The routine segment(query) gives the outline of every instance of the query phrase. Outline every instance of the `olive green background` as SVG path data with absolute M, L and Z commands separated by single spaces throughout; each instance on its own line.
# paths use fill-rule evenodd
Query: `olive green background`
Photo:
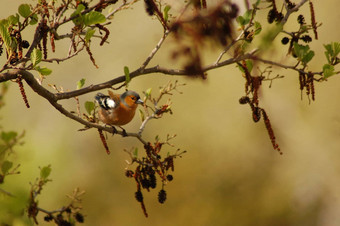
M 83 198 L 83 213 L 86 217 L 84 225 L 165 225 L 312 225 L 333 226 L 340 224 L 340 113 L 340 80 L 339 76 L 331 77 L 328 82 L 315 83 L 316 101 L 310 104 L 304 92 L 301 100 L 297 74 L 281 69 L 275 70 L 274 74 L 284 75 L 285 79 L 275 80 L 271 89 L 268 82 L 263 84 L 260 94 L 260 105 L 267 111 L 283 155 L 274 152 L 262 119 L 258 124 L 252 121 L 250 108 L 239 104 L 238 99 L 244 95 L 244 80 L 238 70 L 234 65 L 208 72 L 207 81 L 153 74 L 146 75 L 132 80 L 129 88 L 140 93 L 151 87 L 156 96 L 159 87 L 170 81 L 178 80 L 187 85 L 179 89 L 184 93 L 171 95 L 173 115 L 165 115 L 162 119 L 150 121 L 142 137 L 151 141 L 157 135 L 164 140 L 167 134 L 177 134 L 177 138 L 172 141 L 175 146 L 189 152 L 175 162 L 174 180 L 165 187 L 169 197 L 164 204 L 157 203 L 157 194 L 160 186 L 149 192 L 144 192 L 145 204 L 150 216 L 146 219 L 134 197 L 136 185 L 133 179 L 124 177 L 124 169 L 129 156 L 122 150 L 138 147 L 142 155 L 142 146 L 135 139 L 108 135 L 108 143 L 112 152 L 109 157 L 105 152 L 96 130 L 92 129 L 84 132 L 77 132 L 82 126 L 59 113 L 44 99 L 38 96 L 24 83 L 31 109 L 25 107 L 16 84 L 11 84 L 9 92 L 5 99 L 7 105 L 0 110 L 1 122 L 5 130 L 26 131 L 25 145 L 16 148 L 15 161 L 21 164 L 21 174 L 8 177 L 1 187 L 15 194 L 28 194 L 30 184 L 39 174 L 38 166 L 52 165 L 51 181 L 39 197 L 39 206 L 49 210 L 56 209 L 68 203 L 67 195 L 77 187 L 87 192 Z M 54 84 L 66 90 L 75 90 L 77 81 L 86 77 L 86 85 L 101 83 L 123 74 L 123 67 L 128 66 L 131 71 L 139 67 L 162 36 L 162 28 L 157 21 L 147 16 L 144 10 L 143 2 L 139 1 L 129 10 L 119 12 L 108 27 L 110 31 L 109 43 L 98 48 L 99 40 L 92 42 L 92 52 L 100 69 L 94 67 L 84 51 L 74 59 L 58 64 L 43 63 L 54 72 L 46 78 L 43 85 Z M 338 0 L 314 1 L 317 21 L 323 24 L 319 29 L 319 41 L 309 44 L 316 54 L 309 68 L 313 71 L 320 71 L 326 61 L 322 44 L 340 40 L 338 25 L 340 18 Z M 176 47 L 173 40 L 169 39 L 150 64 L 178 68 L 180 64 L 170 60 L 170 54 Z M 280 45 L 281 34 L 265 58 L 290 64 L 286 57 L 287 46 Z M 35 1 L 21 1 L 1 0 L 0 14 L 2 19 L 16 12 L 20 3 Z M 66 56 L 69 46 L 68 40 L 57 44 L 56 56 Z M 138 116 L 124 128 L 128 131 L 138 131 L 140 120 Z M 205 63 L 211 63 L 217 58 L 218 52 L 209 51 L 205 57 Z M 76 110 L 76 102 L 72 99 L 60 102 L 70 110 Z M 292 22 L 287 24 L 286 29 L 297 27 L 296 12 L 292 17 Z M 94 93 L 79 97 L 81 103 L 93 99 Z M 164 156 L 169 150 L 172 154 L 177 148 L 164 147 Z M 32 33 L 28 32 L 22 36 L 32 42 Z M 302 11 L 307 16 L 309 9 L 307 4 Z M 44 226 L 43 215 L 39 214 L 39 222 Z M 25 224 L 18 219 L 16 225 Z M 260 16 L 263 21 L 266 15 Z M 3 55 L 0 62 L 5 60 Z

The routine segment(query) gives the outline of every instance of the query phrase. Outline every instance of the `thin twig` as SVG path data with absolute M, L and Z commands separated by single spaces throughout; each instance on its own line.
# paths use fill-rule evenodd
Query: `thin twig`
M 168 35 L 169 34 L 169 30 L 166 30 L 154 49 L 152 50 L 150 54 L 147 58 L 142 65 L 139 70 L 142 72 L 143 72 L 145 68 L 153 58 L 154 56 L 160 48 L 163 43 Z
M 155 114 L 151 114 L 153 115 L 146 117 L 146 118 L 142 123 L 139 129 L 138 134 L 140 136 L 141 136 L 144 130 L 146 125 L 151 119 L 155 119 L 155 117 L 156 119 Z
M 82 47 L 72 54 L 64 58 L 55 58 L 43 59 L 40 61 L 51 63 L 55 62 L 59 63 L 70 59 L 78 55 L 80 51 L 81 52 L 84 48 L 84 44 Z M 71 47 L 72 49 L 72 44 Z
M 281 21 L 281 23 L 280 21 L 281 25 L 284 25 L 287 21 L 290 15 L 294 12 L 298 11 L 300 7 L 304 5 L 308 0 L 301 0 L 294 8 L 290 9 L 287 10 L 287 12 L 284 17 Z
M 4 189 L 0 188 L 0 193 L 2 193 L 6 195 L 12 197 L 16 197 L 14 195 L 9 192 L 5 191 Z
M 133 0 L 129 2 L 128 2 L 125 0 L 124 0 L 122 4 L 119 6 L 106 16 L 106 19 L 108 19 L 118 12 L 119 11 L 126 8 L 130 7 L 130 6 L 138 1 L 139 0 Z

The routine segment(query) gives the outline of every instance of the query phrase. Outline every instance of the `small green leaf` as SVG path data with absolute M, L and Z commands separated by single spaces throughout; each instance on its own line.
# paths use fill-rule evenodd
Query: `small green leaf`
M 52 170 L 50 165 L 48 166 L 44 166 L 46 167 L 41 168 L 40 173 L 40 178 L 44 180 L 46 180 L 49 176 L 51 172 L 51 170 Z
M 30 18 L 31 19 L 29 23 L 30 25 L 34 25 L 38 22 L 38 18 L 37 14 L 33 14 Z
M 42 53 L 39 49 L 35 48 L 32 52 L 30 58 L 32 62 L 33 66 L 34 67 L 41 62 L 42 58 Z
M 334 55 L 333 51 L 332 44 L 328 44 L 323 46 L 325 47 L 325 48 L 329 55 L 332 55 L 330 56 Z
M 145 95 L 147 99 L 150 98 L 152 90 L 152 88 L 150 88 L 145 91 Z
M 0 23 L 0 35 L 5 45 L 7 52 L 8 50 L 9 55 L 11 55 L 13 51 L 13 47 L 14 47 L 13 41 L 8 31 L 8 21 L 6 20 L 1 20 Z
M 7 132 L 2 132 L 1 135 L 2 140 L 7 143 L 16 138 L 17 136 L 17 132 L 11 131 Z
M 340 52 L 340 43 L 338 42 L 332 42 L 332 43 L 325 45 L 324 46 L 326 50 L 325 54 L 329 64 L 334 65 L 338 63 L 338 58 L 337 60 L 338 55 Z
M 145 120 L 145 116 L 143 111 L 140 109 L 139 110 L 139 115 L 142 122 Z
M 2 164 L 1 168 L 2 172 L 4 175 L 8 173 L 8 171 L 12 168 L 13 164 L 12 162 L 5 160 Z
M 306 64 L 311 60 L 313 59 L 311 58 L 313 58 L 315 54 L 314 51 L 310 50 L 310 52 L 309 50 L 303 58 L 302 57 L 302 61 L 305 65 Z
M 254 24 L 255 30 L 254 34 L 257 35 L 262 31 L 262 26 L 259 22 L 255 21 Z
M 86 80 L 87 79 L 83 78 L 77 82 L 77 89 L 81 89 L 84 85 Z
M 335 74 L 334 70 L 334 66 L 329 64 L 325 64 L 323 67 L 323 74 L 325 79 Z
M 303 57 L 307 52 L 309 48 L 308 46 L 304 46 L 299 44 L 295 42 L 294 43 L 294 52 L 298 59 L 301 60 Z
M 239 24 L 240 26 L 244 26 L 245 24 L 245 20 L 242 16 L 238 16 L 236 19 L 236 20 Z
M 248 72 L 251 72 L 253 68 L 253 62 L 250 60 L 246 60 L 246 64 Z
M 246 67 L 249 73 L 252 71 L 253 67 L 253 62 L 251 60 L 247 60 L 245 61 L 246 63 Z M 241 66 L 238 65 L 239 70 L 243 73 L 245 73 L 245 69 Z
M 94 110 L 95 106 L 95 103 L 90 101 L 86 101 L 84 105 L 85 107 L 86 112 L 90 115 L 92 114 L 90 113 Z
M 83 15 L 82 17 L 81 13 L 85 8 L 85 6 L 83 4 L 79 4 L 76 10 L 71 14 L 71 18 L 72 17 L 78 16 L 76 18 L 72 20 L 76 26 L 77 25 L 83 24 Z
M 249 23 L 252 15 L 253 11 L 251 8 L 250 10 L 248 10 L 244 13 L 243 17 L 246 21 L 247 25 Z
M 337 56 L 340 52 L 340 43 L 338 42 L 332 42 L 332 46 L 334 50 L 334 56 Z
M 166 5 L 164 9 L 163 10 L 163 16 L 165 21 L 166 21 L 167 23 L 168 19 L 169 14 L 168 13 L 171 8 L 171 6 L 170 5 Z
M 130 76 L 129 68 L 126 66 L 124 66 L 125 81 L 127 87 L 131 79 Z
M 95 29 L 93 29 L 89 28 L 86 33 L 85 38 L 86 43 L 90 43 L 89 42 L 91 38 L 94 34 L 95 33 Z
M 7 18 L 9 24 L 12 25 L 16 25 L 19 21 L 19 16 L 17 13 L 16 15 L 12 15 Z
M 26 18 L 30 16 L 32 12 L 29 5 L 27 4 L 21 4 L 18 9 L 19 14 L 23 17 Z
M 96 11 L 92 11 L 88 13 L 89 14 L 84 15 L 84 25 L 87 26 L 91 25 L 96 24 L 104 23 L 106 20 L 105 16 L 101 13 Z
M 42 76 L 46 76 L 51 74 L 52 72 L 52 70 L 45 67 L 46 66 L 42 67 L 36 66 L 34 69 L 38 71 Z
M 252 10 L 248 10 L 242 15 L 244 16 L 238 16 L 236 19 L 236 21 L 241 25 L 239 26 L 244 26 L 248 24 L 250 22 L 251 16 L 253 11 Z
M 138 158 L 138 148 L 136 147 L 133 152 L 132 154 L 134 158 Z
M 294 43 L 294 52 L 298 59 L 299 60 L 305 65 L 313 58 L 315 54 L 314 51 L 310 50 L 309 46 L 307 44 L 306 46 L 298 44 L 299 43 Z

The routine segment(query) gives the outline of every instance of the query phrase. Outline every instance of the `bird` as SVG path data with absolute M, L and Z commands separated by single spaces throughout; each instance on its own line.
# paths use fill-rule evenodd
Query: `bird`
M 137 106 L 144 103 L 137 92 L 129 90 L 120 95 L 116 94 L 115 95 L 112 91 L 108 91 L 109 95 L 105 95 L 101 93 L 97 93 L 95 97 L 96 102 L 98 103 L 100 107 L 98 111 L 98 117 L 100 121 L 107 125 L 113 126 L 120 126 L 128 124 L 134 117 Z

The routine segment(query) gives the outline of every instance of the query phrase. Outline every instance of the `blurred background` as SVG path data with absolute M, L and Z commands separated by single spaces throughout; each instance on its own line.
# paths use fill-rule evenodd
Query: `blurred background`
M 16 83 L 12 83 L 8 94 L 5 98 L 6 106 L 0 110 L 1 122 L 5 130 L 26 131 L 25 145 L 16 148 L 15 161 L 21 164 L 21 174 L 7 177 L 3 189 L 10 191 L 19 197 L 28 195 L 30 185 L 39 175 L 38 166 L 52 165 L 51 177 L 53 181 L 46 185 L 39 198 L 39 206 L 51 211 L 69 203 L 66 194 L 71 194 L 76 187 L 86 191 L 82 202 L 86 225 L 241 225 L 311 225 L 334 226 L 340 224 L 340 133 L 339 76 L 330 77 L 329 81 L 315 84 L 316 101 L 309 104 L 305 92 L 301 101 L 297 74 L 277 68 L 273 74 L 285 75 L 284 79 L 275 80 L 269 89 L 269 83 L 264 83 L 261 89 L 260 104 L 268 114 L 283 155 L 274 152 L 263 121 L 254 124 L 249 106 L 240 105 L 238 101 L 244 94 L 244 80 L 236 67 L 233 65 L 208 72 L 208 79 L 204 81 L 154 74 L 139 77 L 131 81 L 129 88 L 140 93 L 151 87 L 155 96 L 160 86 L 176 80 L 187 85 L 179 89 L 184 93 L 171 96 L 173 113 L 148 124 L 143 135 L 145 139 L 152 141 L 157 134 L 163 140 L 169 134 L 178 134 L 172 142 L 177 148 L 164 147 L 163 155 L 174 153 L 176 149 L 187 150 L 186 154 L 175 162 L 174 180 L 165 187 L 168 197 L 164 205 L 157 202 L 157 192 L 162 188 L 143 193 L 149 217 L 145 218 L 134 196 L 136 183 L 123 174 L 129 156 L 122 150 L 142 146 L 135 139 L 109 135 L 108 139 L 111 155 L 106 154 L 97 132 L 93 129 L 83 132 L 78 131 L 82 126 L 57 112 L 46 100 L 38 96 L 24 83 L 31 108 L 26 109 Z M 100 83 L 122 75 L 124 66 L 128 66 L 131 72 L 141 65 L 162 35 L 161 25 L 145 13 L 143 0 L 133 5 L 133 10 L 126 10 L 116 14 L 110 26 L 109 43 L 100 48 L 98 39 L 92 43 L 92 50 L 99 70 L 93 66 L 85 52 L 72 60 L 57 64 L 43 64 L 54 71 L 44 82 L 45 86 L 53 84 L 66 90 L 74 90 L 79 80 L 86 77 L 86 85 Z M 325 61 L 323 44 L 340 40 L 340 34 L 336 23 L 340 20 L 338 0 L 314 1 L 317 22 L 323 23 L 319 30 L 319 41 L 309 44 L 316 54 L 309 69 L 313 71 L 320 71 Z M 170 38 L 149 65 L 159 65 L 178 68 L 178 64 L 169 58 L 175 46 Z M 12 0 L 1 0 L 0 14 L 2 19 L 16 12 L 19 4 L 28 2 L 34 4 L 35 1 Z M 281 35 L 275 42 L 274 48 L 266 57 L 290 63 L 285 58 L 287 46 L 281 46 Z M 57 56 L 66 56 L 70 44 L 66 41 L 57 44 Z M 137 131 L 141 122 L 138 116 L 124 128 L 130 132 Z M 76 110 L 76 103 L 73 99 L 61 102 L 68 110 Z M 205 63 L 209 64 L 217 58 L 218 52 L 209 52 Z M 80 97 L 80 102 L 93 101 L 94 92 Z M 297 26 L 295 13 L 285 29 Z M 309 15 L 308 4 L 302 8 L 302 13 Z M 25 37 L 30 43 L 33 36 L 28 32 Z M 39 214 L 39 222 L 44 226 L 43 214 Z M 266 15 L 258 16 L 265 21 Z M 5 60 L 1 57 L 1 66 Z

